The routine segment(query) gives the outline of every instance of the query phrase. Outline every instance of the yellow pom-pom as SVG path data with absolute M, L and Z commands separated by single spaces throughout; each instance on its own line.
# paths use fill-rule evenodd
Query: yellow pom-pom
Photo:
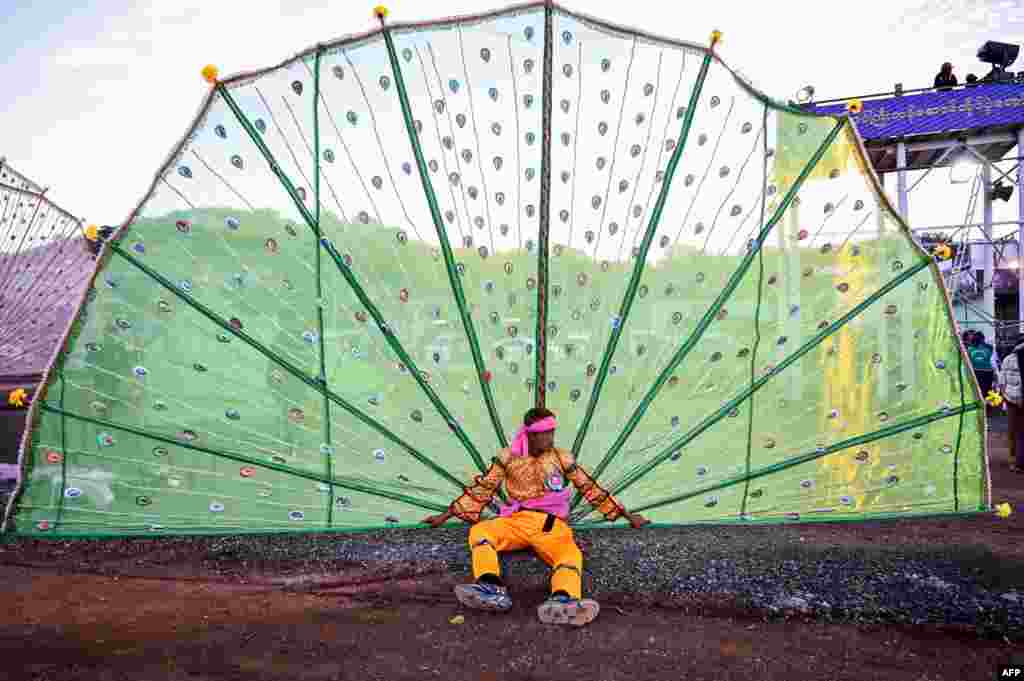
M 202 69 L 202 76 L 209 84 L 217 84 L 219 72 L 216 66 L 209 64 Z
M 9 393 L 8 398 L 8 404 L 15 407 L 24 407 L 27 396 L 27 391 L 23 388 L 17 388 Z
M 847 112 L 851 114 L 860 114 L 863 110 L 863 103 L 860 99 L 855 99 L 848 102 L 846 106 Z
M 996 505 L 995 513 L 998 517 L 1002 518 L 1006 518 L 1010 516 L 1012 512 L 1012 508 L 1010 504 L 1006 502 Z
M 374 8 L 373 12 L 375 17 L 381 20 L 386 19 L 389 13 L 387 7 L 379 5 Z
M 934 249 L 934 254 L 938 259 L 943 260 L 949 259 L 952 255 L 952 249 L 946 244 L 942 243 L 937 245 Z
M 995 407 L 999 407 L 1003 402 L 1003 397 L 996 391 L 990 390 L 986 396 L 986 400 L 991 406 Z
M 94 224 L 89 224 L 85 231 L 85 235 L 88 240 L 95 242 L 98 238 L 98 227 Z
M 711 47 L 716 46 L 722 40 L 722 35 L 721 31 L 716 29 L 712 31 L 710 38 Z

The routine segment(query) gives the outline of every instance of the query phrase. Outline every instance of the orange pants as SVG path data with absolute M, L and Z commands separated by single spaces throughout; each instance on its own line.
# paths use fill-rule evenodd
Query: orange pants
M 548 531 L 543 530 L 549 519 L 548 514 L 530 511 L 520 511 L 511 515 L 480 522 L 472 526 L 469 537 L 474 578 L 487 574 L 500 575 L 498 552 L 532 548 L 537 555 L 554 569 L 551 579 L 551 592 L 563 590 L 573 598 L 581 598 L 582 553 L 575 542 L 573 532 L 564 520 L 556 518 Z

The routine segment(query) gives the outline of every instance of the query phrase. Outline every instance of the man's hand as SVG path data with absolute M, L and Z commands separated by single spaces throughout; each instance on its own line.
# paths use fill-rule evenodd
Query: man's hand
M 438 528 L 454 516 L 450 511 L 445 511 L 444 513 L 437 515 L 427 517 L 422 522 L 429 525 L 433 528 Z
M 633 529 L 639 529 L 645 525 L 650 523 L 651 521 L 638 514 L 626 512 L 624 515 Z

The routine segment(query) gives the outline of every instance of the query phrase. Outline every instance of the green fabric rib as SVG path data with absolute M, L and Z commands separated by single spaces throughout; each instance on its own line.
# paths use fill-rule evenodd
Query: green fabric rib
M 757 305 L 754 310 L 754 345 L 751 349 L 751 385 L 753 386 L 757 378 L 758 351 L 761 347 L 761 303 L 764 298 L 765 266 L 765 252 L 761 249 L 758 253 L 758 292 Z M 768 108 L 766 104 L 761 120 L 761 126 L 765 133 L 761 139 L 762 168 L 761 183 L 761 216 L 760 221 L 764 223 L 768 195 L 766 190 L 768 181 Z M 751 402 L 746 411 L 746 455 L 743 461 L 743 470 L 748 477 L 751 472 L 751 459 L 754 449 L 754 395 L 751 395 Z M 739 504 L 739 516 L 746 514 L 746 501 L 751 490 L 751 481 L 749 476 L 743 486 L 743 497 Z
M 323 383 L 307 374 L 247 334 L 234 328 L 222 317 L 198 301 L 186 294 L 160 274 L 135 258 L 116 243 L 110 243 L 111 250 L 145 273 L 188 305 L 223 329 L 241 340 L 337 405 L 360 421 L 403 449 L 423 464 L 447 480 L 461 490 L 465 487 L 463 483 L 432 461 L 385 426 L 361 411 L 326 387 Z
M 320 167 L 319 103 L 320 97 L 320 67 L 322 50 L 316 50 L 313 73 L 314 88 L 313 105 L 314 177 L 315 216 L 317 227 L 316 233 L 320 233 L 321 208 L 320 187 L 321 174 Z M 323 291 L 321 253 L 318 241 L 314 246 L 315 251 L 315 264 L 317 308 L 319 367 L 319 378 L 327 389 L 326 359 L 324 346 Z M 329 446 L 324 450 L 325 468 L 328 478 L 333 477 L 333 454 L 329 400 L 323 395 L 323 425 L 324 443 Z M 334 500 L 334 490 L 332 485 L 328 497 L 327 513 L 329 526 L 333 524 Z
M 929 266 L 930 261 L 925 260 L 912 267 L 905 270 L 898 276 L 820 332 L 797 350 L 777 364 L 767 373 L 742 392 L 662 451 L 659 455 L 639 469 L 638 475 L 642 476 L 686 445 L 744 401 L 790 365 L 832 335 L 847 323 L 856 317 L 868 307 L 911 277 Z
M 294 185 L 281 168 L 260 136 L 246 117 L 228 90 L 222 83 L 218 83 L 217 89 L 249 137 L 257 147 L 267 162 L 271 171 L 280 181 L 299 212 L 319 240 L 319 224 L 299 196 Z
M 799 191 L 803 183 L 840 132 L 846 121 L 841 119 L 833 128 L 820 145 L 787 192 L 784 198 L 767 224 L 762 228 L 754 241 L 754 247 L 749 250 L 725 286 L 699 322 L 693 332 L 676 352 L 668 364 L 642 399 L 613 445 L 593 473 L 594 477 L 598 477 L 619 452 L 637 426 L 651 401 L 655 398 L 672 373 L 692 350 L 742 279 L 754 259 L 760 251 L 767 236 L 776 223 L 780 220 Z M 575 499 L 573 506 L 577 505 L 580 499 Z
M 56 520 L 54 526 L 59 529 L 63 513 L 66 487 L 67 461 L 68 456 L 64 455 L 61 460 L 61 478 L 60 497 L 58 503 L 58 510 Z M 61 453 L 67 453 L 66 434 L 66 418 L 62 413 L 61 418 Z M 61 384 L 59 402 L 60 408 L 63 410 L 65 406 L 65 382 L 63 374 L 63 369 L 59 373 Z
M 859 523 L 896 520 L 903 521 L 975 517 L 990 514 L 989 508 L 975 511 L 905 513 L 907 512 L 886 512 L 868 515 L 862 514 L 842 514 L 828 513 L 803 514 L 798 517 L 784 516 L 745 519 L 741 518 L 725 518 L 687 523 L 675 523 L 661 522 L 647 524 L 644 528 L 662 528 L 731 526 L 740 525 L 746 526 L 786 524 L 840 523 L 851 522 Z M 613 528 L 619 523 L 610 524 L 605 521 L 594 520 L 575 524 L 574 529 Z
M 636 513 L 683 501 L 711 492 L 720 490 L 821 458 L 838 451 L 879 440 L 935 421 L 978 409 L 980 404 L 974 403 L 949 410 L 941 410 L 872 432 L 844 440 L 814 451 L 805 453 L 778 463 L 763 467 L 746 475 L 736 476 L 692 491 L 649 503 L 636 508 Z M 955 504 L 955 510 L 959 510 Z
M 424 377 L 414 361 L 394 335 L 378 309 L 365 293 L 333 244 L 329 239 L 321 238 L 321 244 L 334 261 L 336 265 L 357 296 L 361 303 L 373 318 L 388 344 L 415 379 L 430 401 L 445 420 L 456 437 L 468 451 L 481 472 L 486 472 L 487 468 L 480 454 L 456 420 Z
M 131 426 L 69 412 L 44 402 L 41 406 L 43 410 L 86 423 L 117 430 L 183 448 L 271 470 L 322 483 L 415 505 L 428 510 L 446 510 L 445 506 L 406 495 L 377 489 L 352 481 L 330 478 L 311 472 L 241 454 L 195 444 Z
M 388 344 L 409 370 L 414 379 L 466 449 L 481 472 L 486 472 L 486 467 L 480 454 L 456 420 L 425 380 L 410 356 L 390 329 L 377 308 L 369 298 L 349 268 L 328 239 L 322 237 L 318 223 L 295 192 L 294 186 L 277 164 L 270 151 L 245 117 L 225 87 L 219 86 L 222 94 L 232 110 L 285 187 L 322 246 L 327 249 L 339 270 L 357 297 L 374 319 Z M 464 322 L 468 319 L 459 287 L 456 296 Z M 443 239 L 442 245 L 446 248 L 446 264 L 452 265 L 450 248 Z M 449 266 L 449 277 L 453 275 L 454 267 Z M 471 346 L 475 341 L 475 335 L 471 335 Z M 478 346 L 475 355 L 480 355 Z M 472 331 L 467 326 L 467 334 Z
M 441 248 L 448 278 L 468 341 L 481 390 L 500 446 L 505 448 L 508 444 L 486 374 L 486 369 L 473 322 L 469 312 L 452 251 L 422 150 L 415 127 L 403 75 L 390 30 L 385 28 L 383 32 L 407 133 L 410 140 L 421 182 Z M 481 472 L 485 471 L 484 462 L 475 448 L 470 451 Z M 460 439 L 464 439 L 465 435 L 459 429 Z
M 545 5 L 544 18 L 543 68 L 542 81 L 542 135 L 538 248 L 537 303 L 537 316 L 535 332 L 535 406 L 541 408 L 546 407 L 547 322 L 548 316 L 550 207 L 552 84 L 553 56 L 553 7 L 550 2 Z
M 666 168 L 664 179 L 637 256 L 629 282 L 619 310 L 618 325 L 614 327 L 608 341 L 587 406 L 572 448 L 573 455 L 578 458 L 606 379 L 610 364 L 633 304 L 645 267 L 647 255 L 658 227 L 674 175 L 684 151 L 695 113 L 711 61 L 711 53 L 705 56 L 700 68 L 681 127 L 679 141 Z M 577 494 L 572 506 L 579 503 L 581 497 Z M 602 469 L 598 469 L 593 473 L 596 478 Z

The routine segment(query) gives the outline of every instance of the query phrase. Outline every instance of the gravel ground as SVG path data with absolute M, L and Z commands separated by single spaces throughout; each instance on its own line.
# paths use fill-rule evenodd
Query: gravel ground
M 900 546 L 883 539 L 882 544 L 824 545 L 803 540 L 799 527 L 720 527 L 581 530 L 576 535 L 585 556 L 585 593 L 607 604 L 682 607 L 716 603 L 763 618 L 800 617 L 824 621 L 864 623 L 940 624 L 975 631 L 985 637 L 1024 638 L 1024 562 L 1015 556 L 998 558 L 983 545 Z M 12 540 L 0 544 L 0 562 L 60 565 L 60 569 L 97 571 L 109 574 L 155 569 L 178 575 L 183 567 L 204 576 L 243 581 L 260 574 L 313 591 L 356 566 L 371 580 L 375 574 L 390 579 L 447 573 L 468 579 L 470 569 L 466 526 L 437 529 L 392 530 L 354 535 L 267 535 L 255 536 L 59 541 Z M 513 594 L 540 591 L 548 580 L 548 567 L 526 552 L 503 556 L 504 570 Z M 901 520 L 859 524 L 858 535 L 898 531 Z M 956 523 L 987 522 L 964 519 Z

